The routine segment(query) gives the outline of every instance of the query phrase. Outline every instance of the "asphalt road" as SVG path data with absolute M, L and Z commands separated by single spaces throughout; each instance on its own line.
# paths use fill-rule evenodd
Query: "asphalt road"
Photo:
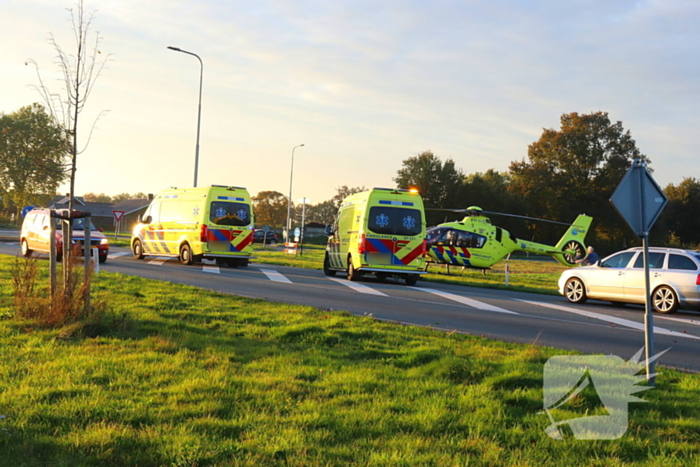
M 481 336 L 510 342 L 533 343 L 564 349 L 574 349 L 586 353 L 613 354 L 629 360 L 644 344 L 644 308 L 637 306 L 616 307 L 604 302 L 590 302 L 584 305 L 573 305 L 560 297 L 432 283 L 421 281 L 414 287 L 405 286 L 402 281 L 379 282 L 371 276 L 360 282 L 350 282 L 341 274 L 334 278 L 325 277 L 321 271 L 251 263 L 247 268 L 219 267 L 212 263 L 185 266 L 173 259 L 158 258 L 134 259 L 126 248 L 113 247 L 108 262 L 100 266 L 104 270 L 177 283 L 182 283 L 230 294 L 296 304 L 309 305 L 323 309 L 345 310 L 357 315 L 370 315 L 374 318 Z M 656 352 L 671 348 L 660 359 L 659 364 L 700 372 L 700 313 L 682 311 L 670 316 L 654 314 Z M 0 241 L 0 254 L 19 255 L 19 246 L 16 241 Z

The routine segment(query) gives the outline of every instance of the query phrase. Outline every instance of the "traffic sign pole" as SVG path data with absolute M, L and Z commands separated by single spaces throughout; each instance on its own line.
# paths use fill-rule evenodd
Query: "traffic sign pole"
M 611 204 L 630 227 L 642 240 L 646 299 L 645 300 L 645 352 L 646 378 L 651 385 L 655 384 L 654 370 L 655 366 L 653 359 L 654 353 L 653 318 L 651 311 L 651 296 L 648 257 L 648 248 L 649 231 L 668 202 L 668 199 L 646 168 L 646 163 L 640 159 L 635 159 L 632 165 L 621 181 L 610 199 Z

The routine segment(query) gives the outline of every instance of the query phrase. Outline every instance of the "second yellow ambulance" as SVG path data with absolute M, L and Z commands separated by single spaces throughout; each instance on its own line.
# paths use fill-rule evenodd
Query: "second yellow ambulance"
M 325 275 L 332 276 L 339 271 L 346 272 L 350 281 L 357 281 L 364 273 L 373 273 L 381 280 L 390 276 L 402 277 L 408 285 L 414 285 L 420 275 L 424 273 L 426 247 L 425 242 L 425 221 L 423 201 L 417 192 L 399 189 L 375 188 L 371 190 L 351 195 L 345 198 L 340 206 L 335 223 L 326 230 L 329 237 L 323 267 Z

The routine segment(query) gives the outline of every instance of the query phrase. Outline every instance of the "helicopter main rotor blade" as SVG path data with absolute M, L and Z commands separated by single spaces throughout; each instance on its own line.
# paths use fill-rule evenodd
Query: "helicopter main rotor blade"
M 477 212 L 480 214 L 488 214 L 504 216 L 531 220 L 551 223 L 556 224 L 569 226 L 571 224 L 551 220 L 518 215 L 487 211 L 481 210 Z M 475 212 L 474 210 L 466 209 L 460 209 L 438 208 L 425 208 L 426 211 L 444 211 L 451 212 L 464 213 Z

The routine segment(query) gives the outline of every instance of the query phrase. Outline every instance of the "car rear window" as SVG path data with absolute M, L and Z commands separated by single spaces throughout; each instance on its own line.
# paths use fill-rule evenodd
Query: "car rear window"
M 250 208 L 249 204 L 224 201 L 212 201 L 210 208 L 210 214 L 209 218 L 211 223 L 218 225 L 235 226 L 245 226 L 250 225 L 251 217 Z
M 665 253 L 653 252 L 649 252 L 648 256 L 649 268 L 652 269 L 662 269 L 665 257 Z M 640 253 L 634 263 L 634 268 L 643 268 L 644 266 L 643 255 L 644 254 Z
M 698 268 L 697 264 L 690 258 L 682 255 L 670 254 L 669 260 L 668 269 L 687 270 L 696 271 Z
M 422 218 L 421 211 L 416 209 L 404 208 L 385 206 L 370 207 L 368 225 L 369 230 L 375 233 L 382 234 L 408 236 L 415 236 L 421 234 L 422 230 Z

